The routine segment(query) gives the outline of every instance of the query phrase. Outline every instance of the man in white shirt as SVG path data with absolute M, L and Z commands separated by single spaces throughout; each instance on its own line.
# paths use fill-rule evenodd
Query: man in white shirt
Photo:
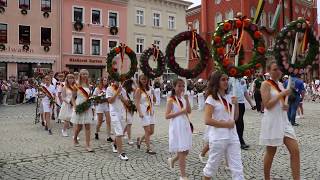
M 106 96 L 109 104 L 109 109 L 111 120 L 111 125 L 114 130 L 115 136 L 115 141 L 113 145 L 113 152 L 119 154 L 119 158 L 126 161 L 129 159 L 128 158 L 124 152 L 123 154 L 123 150 L 122 145 L 123 147 L 122 139 L 124 134 L 124 130 L 126 126 L 125 115 L 126 111 L 125 110 L 124 103 L 128 103 L 126 97 L 124 89 L 119 85 L 119 82 L 114 82 L 107 88 L 106 92 Z

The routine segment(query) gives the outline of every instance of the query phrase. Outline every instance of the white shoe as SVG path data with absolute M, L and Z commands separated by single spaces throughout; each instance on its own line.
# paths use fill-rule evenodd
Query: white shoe
M 302 115 L 299 117 L 302 119 L 304 119 L 304 116 Z
M 80 139 L 78 136 L 77 138 L 78 142 Z M 74 139 L 74 136 L 72 136 L 72 139 Z
M 117 153 L 117 151 L 118 153 L 117 148 L 115 144 L 112 144 L 112 151 L 113 153 Z
M 172 170 L 174 169 L 174 165 L 173 160 L 172 158 L 168 158 L 168 160 L 167 160 L 169 168 Z
M 122 153 L 118 156 L 121 160 L 128 161 L 128 158 L 125 153 Z
M 186 177 L 181 177 L 181 175 L 179 179 L 182 180 L 188 180 L 188 178 Z
M 205 165 L 206 161 L 204 159 L 204 158 L 201 154 L 200 152 L 199 156 L 200 162 L 204 163 Z
M 135 143 L 133 141 L 129 140 L 128 143 L 129 145 L 133 145 Z
M 301 118 L 298 114 L 296 117 L 296 119 L 300 119 Z
M 65 132 L 62 128 L 62 136 L 64 137 L 68 137 L 68 134 L 66 130 Z

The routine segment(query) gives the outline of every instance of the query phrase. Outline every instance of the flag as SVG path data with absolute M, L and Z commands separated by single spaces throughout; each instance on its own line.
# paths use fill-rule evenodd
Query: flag
M 279 18 L 281 12 L 282 0 L 280 0 L 277 6 L 274 17 L 273 18 L 271 26 L 272 29 L 276 29 L 277 27 L 278 22 Z
M 255 17 L 254 18 L 253 23 L 257 24 L 259 22 L 262 12 L 264 8 L 265 0 L 259 0 L 258 5 L 256 9 Z

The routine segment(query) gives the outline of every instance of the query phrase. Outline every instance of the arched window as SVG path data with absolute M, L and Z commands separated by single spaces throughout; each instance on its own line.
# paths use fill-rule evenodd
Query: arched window
M 254 18 L 256 9 L 254 8 L 256 7 L 251 7 L 250 11 L 250 15 L 253 19 Z
M 215 18 L 215 22 L 217 28 L 218 23 L 222 22 L 222 14 L 219 12 L 217 12 Z
M 232 8 L 231 10 L 225 12 L 225 15 L 226 19 L 233 19 L 234 16 Z
M 270 29 L 272 27 L 273 17 L 274 16 L 272 12 L 269 12 L 268 15 L 268 22 Z
M 266 26 L 267 25 L 266 21 L 267 23 L 267 17 L 265 12 L 264 10 L 261 14 L 259 25 L 262 26 Z
M 198 34 L 199 34 L 200 30 L 200 26 L 198 18 L 197 20 L 193 21 L 193 28 L 196 29 Z

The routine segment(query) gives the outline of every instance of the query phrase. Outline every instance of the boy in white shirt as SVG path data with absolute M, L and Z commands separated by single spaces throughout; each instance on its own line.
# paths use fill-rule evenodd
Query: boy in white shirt
M 35 88 L 31 87 L 33 86 L 28 86 L 28 89 L 27 87 L 25 95 L 26 103 L 31 104 L 31 103 L 35 103 L 36 92 Z
M 126 126 L 125 115 L 125 108 L 123 103 L 128 103 L 126 98 L 124 89 L 118 84 L 120 83 L 115 81 L 107 88 L 106 92 L 106 96 L 109 104 L 109 108 L 111 120 L 111 125 L 114 131 L 116 138 L 115 136 L 115 141 L 113 145 L 113 152 L 119 154 L 119 158 L 126 161 L 129 159 L 128 158 L 124 152 L 123 154 L 123 150 L 122 145 L 123 145 L 122 140 L 124 134 L 124 130 Z

